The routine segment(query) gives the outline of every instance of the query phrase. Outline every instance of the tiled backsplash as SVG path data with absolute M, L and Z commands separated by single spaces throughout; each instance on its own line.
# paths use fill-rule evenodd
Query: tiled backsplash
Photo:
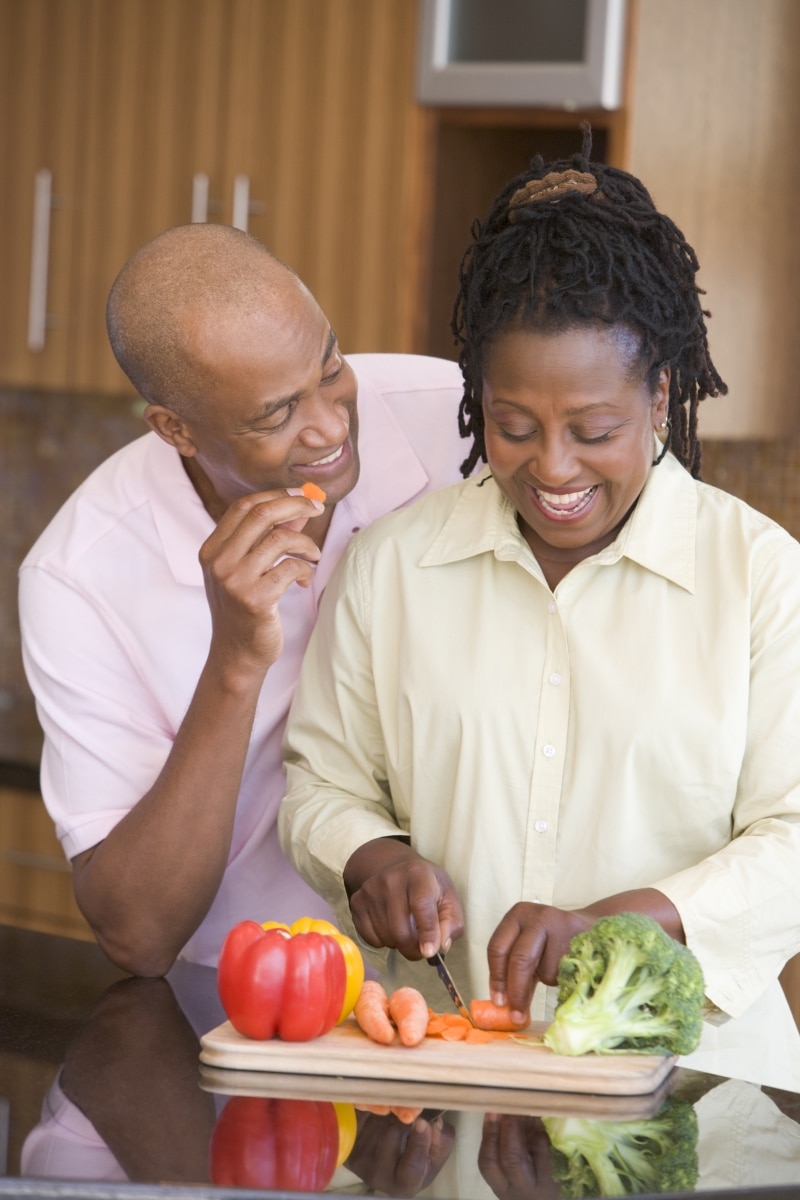
M 37 763 L 41 738 L 20 658 L 16 600 L 17 567 L 35 538 L 72 489 L 105 457 L 146 430 L 134 400 L 85 395 L 0 390 L 0 643 L 0 762 Z M 785 526 L 794 536 L 800 538 L 800 440 L 776 442 L 709 441 L 704 444 L 703 479 L 737 495 Z

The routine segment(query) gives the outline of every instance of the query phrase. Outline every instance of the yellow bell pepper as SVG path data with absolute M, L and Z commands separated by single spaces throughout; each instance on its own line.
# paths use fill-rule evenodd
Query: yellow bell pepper
M 364 962 L 360 951 L 355 942 L 344 934 L 329 921 L 322 919 L 303 917 L 295 921 L 289 926 L 279 922 L 266 921 L 262 923 L 262 929 L 283 928 L 293 935 L 300 933 L 317 932 L 334 937 L 342 949 L 346 963 L 347 978 L 344 1001 L 336 1024 L 341 1023 L 352 1011 L 359 996 L 364 979 Z
M 357 1117 L 355 1107 L 350 1102 L 334 1102 L 334 1107 L 336 1114 L 339 1132 L 339 1147 L 336 1167 L 341 1166 L 349 1156 L 354 1146 L 357 1132 Z

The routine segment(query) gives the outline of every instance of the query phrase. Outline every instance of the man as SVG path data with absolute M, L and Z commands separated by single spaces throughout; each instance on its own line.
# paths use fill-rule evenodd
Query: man
M 226 931 L 241 918 L 284 920 L 329 914 L 323 902 L 300 880 L 280 852 L 274 823 L 284 787 L 280 748 L 285 718 L 322 590 L 351 535 L 379 515 L 458 478 L 462 451 L 456 419 L 462 381 L 454 363 L 402 355 L 361 355 L 345 361 L 328 321 L 303 283 L 254 239 L 225 225 L 191 225 L 168 230 L 143 247 L 122 269 L 108 298 L 108 332 L 117 360 L 147 403 L 145 418 L 151 431 L 103 463 L 65 504 L 21 565 L 20 608 L 24 659 L 44 734 L 42 794 L 73 867 L 76 901 L 112 961 L 135 974 L 159 975 L 179 956 L 213 965 Z M 326 492 L 324 505 L 300 493 L 307 481 Z

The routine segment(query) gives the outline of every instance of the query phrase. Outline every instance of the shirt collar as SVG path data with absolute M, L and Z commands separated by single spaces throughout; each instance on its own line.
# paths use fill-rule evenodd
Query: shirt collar
M 587 561 L 607 565 L 626 557 L 690 592 L 695 589 L 697 490 L 695 481 L 670 453 L 659 465 L 651 469 L 635 509 L 613 543 Z M 491 551 L 500 560 L 525 561 L 530 553 L 517 525 L 515 510 L 493 481 L 488 469 L 464 483 L 460 497 L 443 527 L 421 559 L 421 566 L 444 564 L 461 560 Z
M 408 438 L 392 414 L 383 396 L 369 379 L 358 377 L 358 413 L 359 421 L 358 444 L 360 464 L 359 478 L 353 490 L 337 503 L 314 576 L 314 591 L 320 595 L 351 536 L 380 516 L 404 506 L 424 491 L 431 480 Z
M 213 531 L 215 526 L 193 486 L 183 466 L 183 460 L 176 450 L 152 431 L 147 436 L 150 440 L 144 468 L 146 493 L 168 564 L 177 582 L 187 586 L 204 586 L 203 575 L 198 556 L 200 547 Z

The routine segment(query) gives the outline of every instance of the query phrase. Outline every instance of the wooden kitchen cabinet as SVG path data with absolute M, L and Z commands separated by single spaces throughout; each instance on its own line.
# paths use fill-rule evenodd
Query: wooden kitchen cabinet
M 0 0 L 0 43 L 3 54 L 0 107 L 0 144 L 6 169 L 2 188 L 3 286 L 0 314 L 0 382 L 9 385 L 119 392 L 127 387 L 106 342 L 104 312 L 107 293 L 120 266 L 134 249 L 163 228 L 191 219 L 193 174 L 214 169 L 220 145 L 219 122 L 224 56 L 224 9 L 216 0 Z M 44 169 L 52 174 L 52 205 L 41 235 L 48 240 L 44 345 L 29 347 L 28 299 L 31 286 L 31 263 L 36 254 L 33 215 L 35 177 Z
M 409 350 L 404 315 L 414 306 L 400 272 L 410 240 L 408 177 L 419 114 L 412 99 L 417 6 L 404 0 L 202 0 L 0 0 L 0 152 L 6 168 L 0 196 L 0 263 L 4 284 L 0 305 L 0 385 L 125 394 L 130 390 L 106 343 L 104 312 L 108 291 L 119 268 L 133 251 L 163 229 L 198 217 L 194 182 L 204 176 L 208 190 L 207 219 L 246 227 L 299 272 L 323 304 L 347 350 Z M 31 274 L 34 178 L 43 167 L 52 177 L 44 348 L 28 348 L 27 313 Z
M 49 816 L 38 793 L 24 789 L 0 786 L 0 923 L 91 940 L 93 936 L 74 899 L 71 867 L 65 858 Z

